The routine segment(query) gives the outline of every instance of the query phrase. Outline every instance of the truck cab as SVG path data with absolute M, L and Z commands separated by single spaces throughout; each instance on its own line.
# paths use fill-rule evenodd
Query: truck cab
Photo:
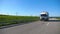
M 49 16 L 48 12 L 43 11 L 43 12 L 40 13 L 40 18 L 41 22 L 42 20 L 47 21 L 49 20 Z

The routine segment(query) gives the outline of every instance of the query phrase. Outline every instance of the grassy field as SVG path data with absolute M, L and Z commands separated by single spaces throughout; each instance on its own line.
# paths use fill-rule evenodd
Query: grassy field
M 9 25 L 22 23 L 26 23 L 39 20 L 39 17 L 35 16 L 14 16 L 4 15 L 0 15 L 0 26 L 5 26 Z

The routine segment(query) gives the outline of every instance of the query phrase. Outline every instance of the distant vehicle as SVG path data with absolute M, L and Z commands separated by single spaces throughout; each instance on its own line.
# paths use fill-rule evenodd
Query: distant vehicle
M 49 13 L 45 11 L 44 11 L 40 13 L 40 18 L 41 22 L 42 20 L 47 21 L 49 20 Z

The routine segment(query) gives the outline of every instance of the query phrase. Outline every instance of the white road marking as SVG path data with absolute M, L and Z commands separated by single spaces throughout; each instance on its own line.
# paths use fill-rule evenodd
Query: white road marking
M 50 23 L 47 23 L 47 27 L 49 24 Z

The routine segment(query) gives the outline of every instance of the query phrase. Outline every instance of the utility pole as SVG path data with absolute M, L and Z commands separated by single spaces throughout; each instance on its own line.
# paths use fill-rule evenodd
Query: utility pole
M 16 17 L 18 15 L 17 11 L 16 13 Z
M 18 14 L 16 11 L 16 13 L 16 17 Z M 16 18 L 16 24 L 17 22 L 17 17 Z

